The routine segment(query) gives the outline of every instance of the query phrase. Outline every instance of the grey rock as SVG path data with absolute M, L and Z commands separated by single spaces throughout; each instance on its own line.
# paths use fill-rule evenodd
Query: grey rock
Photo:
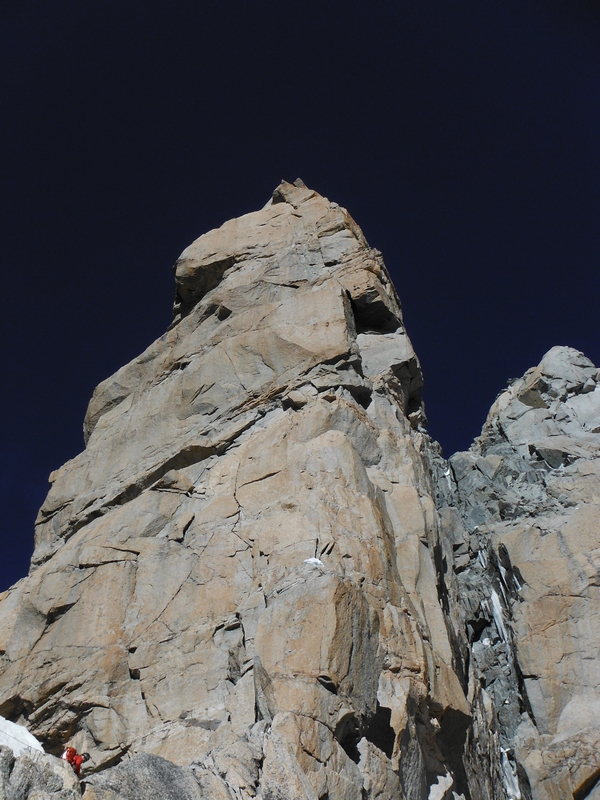
M 0 745 L 0 800 L 77 800 L 81 797 L 80 784 L 71 767 L 65 762 L 50 755 L 33 750 L 29 755 L 22 755 L 15 758 L 11 750 Z
M 83 796 L 87 800 L 207 800 L 208 796 L 202 792 L 191 769 L 178 766 L 158 756 L 147 754 L 139 754 L 113 768 L 88 778 Z
M 572 348 L 555 347 L 531 370 L 499 396 L 478 439 L 469 452 L 452 456 L 451 463 L 457 487 L 455 502 L 460 509 L 467 529 L 477 534 L 477 557 L 464 572 L 460 556 L 455 562 L 458 585 L 456 614 L 466 620 L 476 678 L 484 685 L 493 710 L 499 743 L 505 752 L 501 771 L 506 786 L 511 774 L 524 793 L 540 799 L 579 796 L 600 767 L 594 743 L 600 739 L 599 706 L 600 681 L 597 620 L 600 613 L 599 575 L 600 521 L 600 445 L 597 432 L 597 370 L 585 356 Z

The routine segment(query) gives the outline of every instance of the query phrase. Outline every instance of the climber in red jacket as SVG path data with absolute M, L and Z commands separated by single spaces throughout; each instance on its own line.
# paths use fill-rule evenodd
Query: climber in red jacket
M 82 764 L 90 758 L 89 753 L 78 754 L 75 748 L 71 747 L 67 747 L 61 758 L 69 763 L 72 767 L 76 775 L 79 777 Z

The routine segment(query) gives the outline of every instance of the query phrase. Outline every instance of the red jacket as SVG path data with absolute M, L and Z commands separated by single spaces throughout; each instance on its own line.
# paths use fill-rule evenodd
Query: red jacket
M 80 776 L 80 772 L 81 766 L 85 759 L 83 755 L 76 754 L 71 762 L 70 762 L 77 776 Z
M 61 758 L 69 763 L 72 767 L 76 775 L 80 777 L 80 771 L 82 763 L 87 760 L 85 756 L 78 754 L 75 748 L 69 746 L 62 755 Z

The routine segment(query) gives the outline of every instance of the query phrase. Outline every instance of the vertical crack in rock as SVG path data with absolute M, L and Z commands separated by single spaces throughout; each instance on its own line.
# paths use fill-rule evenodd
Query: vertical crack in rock
M 51 475 L 51 490 L 39 514 L 31 574 L 0 597 L 0 715 L 29 728 L 48 751 L 29 757 L 5 749 L 0 723 L 0 798 L 78 797 L 81 791 L 57 757 L 67 743 L 92 756 L 84 767 L 86 800 L 136 800 L 149 797 L 285 800 L 578 800 L 596 797 L 600 770 L 600 605 L 600 393 L 597 369 L 578 351 L 558 346 L 498 396 L 479 439 L 446 462 L 426 431 L 421 368 L 404 327 L 401 306 L 382 260 L 345 210 L 298 182 L 281 184 L 263 209 L 228 222 L 190 244 L 175 265 L 176 297 L 173 323 L 164 335 L 95 390 L 85 419 L 85 451 Z

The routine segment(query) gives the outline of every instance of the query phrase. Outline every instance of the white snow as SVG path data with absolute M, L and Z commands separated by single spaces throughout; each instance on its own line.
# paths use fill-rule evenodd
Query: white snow
M 302 562 L 308 564 L 312 566 L 322 567 L 324 566 L 323 562 L 319 559 L 314 557 L 306 559 Z
M 511 800 L 522 800 L 522 795 L 520 791 L 519 782 L 516 773 L 516 771 L 510 761 L 505 750 L 501 747 L 502 759 L 502 767 L 505 787 L 508 799 Z
M 508 633 L 504 621 L 502 608 L 499 596 L 496 591 L 492 588 L 491 593 L 492 607 L 492 611 L 497 630 L 499 635 L 504 642 L 508 644 Z
M 0 744 L 11 748 L 16 757 L 28 753 L 32 750 L 43 752 L 45 751 L 39 741 L 23 726 L 11 722 L 3 717 L 0 717 Z
M 444 776 L 438 776 L 436 784 L 432 784 L 429 789 L 428 800 L 442 800 L 454 783 L 452 777 L 448 774 Z

